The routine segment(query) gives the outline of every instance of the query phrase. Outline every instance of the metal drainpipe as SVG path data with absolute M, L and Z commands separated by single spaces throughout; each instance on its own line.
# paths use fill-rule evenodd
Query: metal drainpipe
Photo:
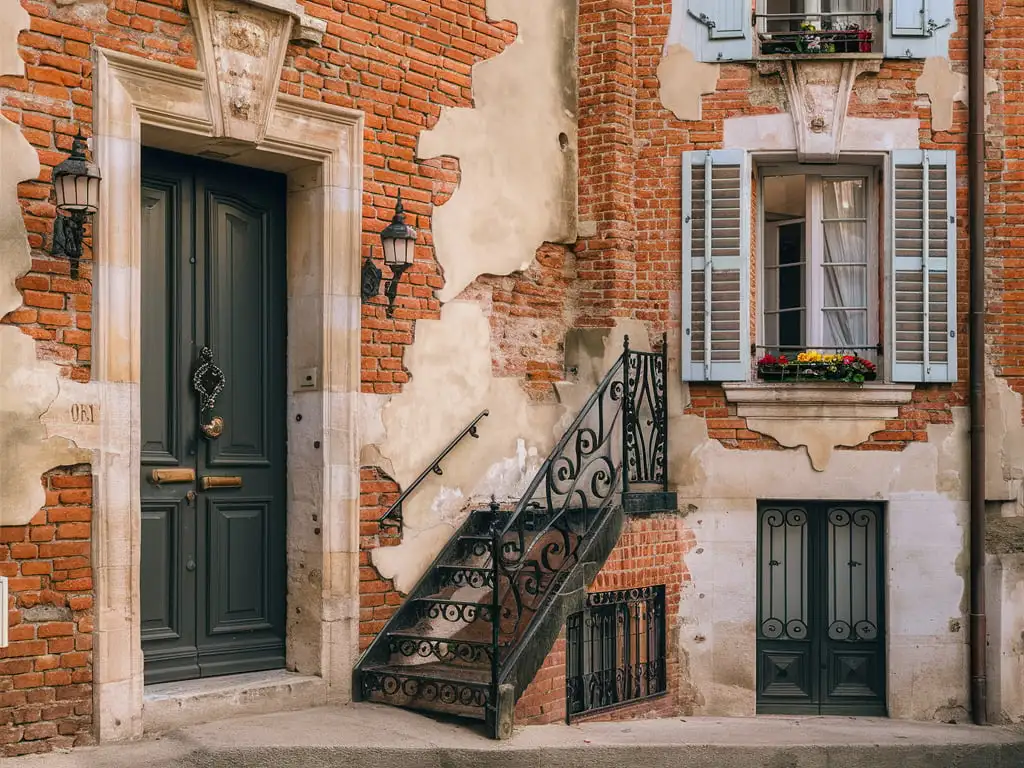
M 986 670 L 987 644 L 985 591 L 985 538 L 986 534 L 985 485 L 985 156 L 985 2 L 973 1 L 969 4 L 969 52 L 968 69 L 969 91 L 969 135 L 968 139 L 970 248 L 969 355 L 970 427 L 970 643 L 971 709 L 974 722 L 979 725 L 987 724 L 987 674 Z

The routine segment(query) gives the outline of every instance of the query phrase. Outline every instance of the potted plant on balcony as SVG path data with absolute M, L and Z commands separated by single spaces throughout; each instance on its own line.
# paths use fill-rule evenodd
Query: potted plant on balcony
M 824 354 L 813 350 L 799 353 L 794 359 L 783 355 L 775 356 L 768 353 L 758 360 L 757 367 L 758 378 L 765 381 L 824 381 L 860 384 L 877 379 L 877 370 L 874 363 L 856 355 L 842 354 Z

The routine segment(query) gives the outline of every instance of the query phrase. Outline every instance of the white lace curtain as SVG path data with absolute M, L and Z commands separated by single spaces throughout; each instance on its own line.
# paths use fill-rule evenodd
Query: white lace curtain
M 868 272 L 866 183 L 864 179 L 827 180 L 823 182 L 824 214 L 823 219 L 825 250 L 822 269 L 824 273 L 824 331 L 823 345 L 852 352 L 863 352 L 868 343 Z

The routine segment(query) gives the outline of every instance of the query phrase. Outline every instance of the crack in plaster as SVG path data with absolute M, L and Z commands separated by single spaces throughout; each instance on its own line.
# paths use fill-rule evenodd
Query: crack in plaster
M 442 303 L 453 299 L 482 274 L 505 275 L 531 266 L 538 248 L 546 242 L 573 243 L 576 238 L 577 153 L 576 34 L 577 0 L 487 0 L 488 18 L 514 21 L 518 27 L 518 37 L 499 55 L 474 65 L 472 73 L 474 108 L 444 108 L 435 127 L 420 134 L 417 156 L 420 160 L 451 155 L 460 161 L 461 180 L 450 200 L 433 212 L 433 233 L 437 259 L 444 271 L 445 285 L 437 294 Z

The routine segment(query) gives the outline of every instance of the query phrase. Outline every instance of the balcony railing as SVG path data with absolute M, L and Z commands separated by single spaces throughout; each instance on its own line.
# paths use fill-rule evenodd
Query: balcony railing
M 791 22 L 792 29 L 759 32 L 760 54 L 765 55 L 816 55 L 873 53 L 875 43 L 875 23 L 882 23 L 882 10 L 870 11 L 818 12 L 811 14 L 754 14 L 755 26 L 761 20 L 768 22 Z

